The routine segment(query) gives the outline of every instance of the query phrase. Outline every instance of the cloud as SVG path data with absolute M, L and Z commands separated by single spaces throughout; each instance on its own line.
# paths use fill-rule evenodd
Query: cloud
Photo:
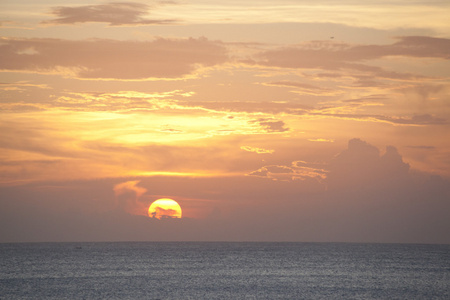
M 309 115 L 324 116 L 338 118 L 358 120 L 364 120 L 378 122 L 384 122 L 396 125 L 445 125 L 449 123 L 446 119 L 438 117 L 428 114 L 422 114 L 414 115 L 410 117 L 405 117 L 391 116 L 371 114 L 356 114 L 334 113 L 309 112 Z M 301 110 L 298 114 L 305 114 Z M 291 113 L 296 114 L 295 111 Z M 325 109 L 329 109 L 328 107 Z
M 274 179 L 291 180 L 296 180 L 315 179 L 325 184 L 331 189 L 364 188 L 406 181 L 409 180 L 409 164 L 405 163 L 395 147 L 391 146 L 387 146 L 384 154 L 380 155 L 379 149 L 359 139 L 355 138 L 348 141 L 348 148 L 341 152 L 328 163 L 312 163 L 299 160 L 292 162 L 290 166 L 280 165 L 269 165 L 247 174 L 251 176 L 264 177 Z
M 0 48 L 3 57 L 0 63 L 0 70 L 7 71 L 19 71 L 61 74 L 68 77 L 75 77 L 89 79 L 124 79 L 177 78 L 191 74 L 199 68 L 224 63 L 227 59 L 227 53 L 225 48 L 221 43 L 209 41 L 205 38 L 193 39 L 159 39 L 152 41 L 122 41 L 99 39 L 76 41 L 57 39 L 33 39 L 3 39 Z M 33 49 L 33 54 L 23 53 L 26 49 Z
M 299 111 L 308 109 L 312 109 L 312 107 L 303 104 L 287 102 L 271 102 L 253 101 L 255 102 L 244 101 L 210 102 L 189 101 L 183 104 L 187 106 L 192 106 L 201 107 L 218 111 L 243 112 L 253 113 L 257 113 L 261 112 L 266 113 L 276 114 L 292 110 Z
M 259 154 L 270 154 L 274 153 L 274 150 L 272 150 L 261 148 L 254 147 L 248 146 L 242 146 L 239 148 L 245 151 L 252 152 Z
M 194 143 L 183 145 L 167 145 L 154 142 L 139 146 L 110 143 L 103 141 L 91 141 L 83 143 L 83 152 L 91 152 L 98 153 L 99 157 L 97 161 L 106 165 L 126 165 L 126 173 L 135 176 L 156 176 L 160 175 L 165 176 L 181 176 L 194 177 L 199 176 L 204 177 L 227 176 L 238 174 L 242 174 L 257 167 L 260 162 L 260 158 L 252 155 L 246 155 L 239 149 L 240 139 L 233 137 L 226 136 L 215 138 L 218 144 L 205 146 L 203 143 Z M 164 138 L 167 138 L 168 133 L 163 133 Z
M 35 84 L 24 81 L 20 81 L 22 82 L 8 83 L 0 82 L 0 90 L 7 91 L 22 91 L 26 89 L 24 88 L 28 88 L 47 89 L 52 89 L 46 84 Z
M 419 145 L 409 145 L 411 146 L 406 146 L 407 148 L 416 149 L 431 150 L 437 149 L 436 148 L 435 146 Z
M 256 123 L 269 133 L 284 132 L 289 131 L 289 128 L 286 128 L 285 125 L 284 121 L 271 119 L 272 118 L 259 118 L 259 119 L 251 121 L 249 122 L 252 123 Z
M 319 95 L 323 96 L 327 95 L 330 96 L 335 95 L 340 93 L 340 91 L 338 90 L 334 90 L 313 85 L 299 82 L 291 81 L 275 81 L 273 82 L 264 83 L 264 85 L 273 86 L 286 87 L 295 88 L 295 90 L 291 91 L 299 94 L 314 95 Z
M 434 175 L 411 170 L 409 164 L 405 163 L 395 147 L 387 146 L 383 154 L 378 148 L 360 139 L 353 139 L 348 142 L 348 147 L 327 163 L 310 163 L 303 161 L 293 162 L 291 167 L 276 165 L 264 167 L 250 174 L 255 178 L 269 178 L 271 184 L 278 184 L 278 194 L 276 199 L 282 199 L 283 195 L 291 194 L 292 199 L 297 199 L 298 210 L 296 214 L 301 228 L 312 226 L 311 236 L 329 241 L 334 240 L 336 236 L 348 241 L 409 242 L 433 242 L 447 236 L 446 232 L 449 225 L 448 217 L 450 188 L 448 180 Z M 322 191 L 318 188 L 310 194 L 304 194 L 305 188 L 301 185 L 295 194 L 293 187 L 289 188 L 287 184 L 314 184 L 328 187 Z M 313 180 L 313 173 L 320 175 Z M 300 211 L 306 212 L 299 218 Z M 294 202 L 288 202 L 291 209 Z M 302 171 L 306 176 L 301 179 Z
M 131 110 L 135 111 L 140 109 L 141 110 L 150 111 L 166 109 L 180 109 L 185 108 L 178 104 L 173 98 L 180 97 L 180 98 L 189 97 L 192 93 L 177 90 L 163 92 L 145 93 L 134 91 L 121 91 L 114 93 L 98 93 L 90 92 L 78 93 L 76 92 L 64 93 L 53 102 L 49 104 L 55 107 L 63 107 L 67 109 L 71 108 L 75 110 L 92 111 L 114 111 L 119 110 L 124 111 Z
M 351 139 L 348 144 L 348 148 L 339 153 L 329 164 L 329 172 L 325 182 L 328 188 L 326 195 L 328 205 L 334 212 L 329 215 L 338 230 L 333 234 L 339 234 L 347 231 L 346 235 L 352 238 L 358 236 L 363 239 L 368 238 L 389 241 L 402 240 L 413 240 L 420 236 L 423 241 L 431 241 L 445 232 L 449 225 L 448 217 L 450 186 L 448 181 L 438 176 L 411 170 L 409 164 L 405 163 L 395 147 L 387 145 L 385 153 L 381 154 L 377 147 L 359 139 Z
M 138 200 L 147 192 L 147 189 L 136 185 L 140 183 L 139 179 L 134 181 L 128 181 L 124 182 L 114 185 L 113 190 L 117 200 L 118 209 L 120 209 L 132 214 L 141 215 L 146 215 L 146 210 L 149 206 L 143 203 Z
M 249 173 L 248 176 L 253 176 L 272 179 L 273 180 L 289 181 L 308 180 L 321 181 L 326 178 L 327 170 L 320 168 L 324 166 L 319 166 L 301 161 L 293 162 L 291 166 L 277 165 L 271 165 L 265 166 L 255 171 Z
M 0 194 L 5 196 L 0 199 L 0 238 L 1 242 L 58 241 L 157 241 L 163 240 L 204 241 L 248 241 L 365 242 L 449 243 L 448 229 L 450 224 L 448 213 L 450 206 L 450 182 L 438 176 L 408 171 L 411 182 L 388 184 L 396 176 L 388 176 L 387 185 L 378 184 L 377 188 L 367 189 L 355 186 L 339 190 L 334 189 L 323 190 L 324 181 L 312 180 L 268 180 L 254 176 L 207 178 L 170 177 L 162 176 L 133 179 L 112 178 L 99 180 L 57 181 L 42 181 L 31 184 L 8 187 L 0 186 Z M 142 195 L 141 198 L 154 198 L 158 195 L 184 199 L 180 204 L 184 210 L 192 204 L 192 199 L 206 199 L 195 204 L 211 212 L 210 218 L 192 219 L 184 218 L 174 222 L 159 222 L 147 217 L 128 214 L 120 210 L 110 210 L 114 196 L 112 187 L 126 182 L 141 180 L 137 186 L 152 190 L 152 195 Z M 371 145 L 360 141 L 352 155 L 347 155 L 347 161 L 352 161 L 352 156 L 364 151 L 373 152 Z M 295 166 L 318 169 L 323 168 L 328 164 L 297 161 Z M 266 169 L 273 174 L 295 174 L 285 168 L 273 165 Z M 399 161 L 391 153 L 386 161 L 394 167 Z M 118 196 L 135 195 L 134 190 Z M 380 157 L 380 151 L 374 150 L 375 155 L 368 157 Z M 366 173 L 362 167 L 354 171 Z M 212 214 L 212 209 L 221 213 Z
M 110 26 L 127 26 L 165 24 L 176 22 L 173 20 L 165 20 L 149 19 L 143 18 L 148 12 L 150 6 L 145 4 L 129 2 L 127 3 L 112 3 L 97 5 L 92 5 L 73 7 L 64 7 L 66 6 L 54 7 L 50 13 L 58 17 L 56 19 L 40 22 L 43 24 L 57 25 L 64 24 L 71 24 L 93 22 L 109 23 Z
M 293 169 L 289 167 L 280 165 L 268 165 L 270 166 L 265 166 L 259 169 L 248 174 L 250 176 L 264 177 L 276 180 L 288 181 L 293 180 L 293 176 L 295 175 Z
M 131 191 L 134 192 L 137 198 L 141 197 L 141 196 L 147 192 L 147 189 L 137 186 L 137 184 L 141 181 L 128 181 L 115 185 L 113 189 L 114 191 L 116 196 L 122 195 L 126 193 Z
M 156 207 L 154 212 L 151 215 L 152 218 L 163 219 L 173 219 L 178 218 L 177 216 L 178 212 L 176 210 L 170 209 L 165 209 L 160 207 Z
M 367 72 L 377 73 L 377 75 L 387 78 L 411 78 L 411 75 L 385 71 L 380 68 L 361 64 L 366 61 L 391 56 L 401 56 L 406 57 L 450 59 L 450 55 L 448 51 L 450 47 L 450 39 L 416 36 L 398 37 L 399 41 L 389 45 L 353 45 L 342 43 L 338 43 L 327 41 L 315 41 L 295 46 L 286 47 L 263 52 L 258 55 L 255 62 L 262 65 L 285 68 L 295 68 L 318 69 L 331 70 L 350 69 Z
M 321 181 L 326 178 L 327 173 L 326 166 L 319 164 L 309 163 L 302 161 L 294 161 L 291 166 L 277 165 L 271 165 L 265 166 L 255 171 L 249 173 L 248 175 L 276 180 L 288 181 L 305 180 L 310 180 Z
M 308 139 L 308 141 L 315 142 L 334 142 L 334 139 L 333 139 L 317 138 L 315 139 Z
M 386 146 L 386 151 L 382 156 L 376 147 L 371 145 L 366 142 L 359 139 L 353 139 L 348 142 L 348 148 L 337 155 L 331 162 L 329 166 L 329 173 L 327 177 L 327 183 L 330 189 L 353 188 L 363 188 L 372 187 L 389 184 L 396 184 L 400 181 L 408 180 L 409 164 L 403 162 L 402 158 L 395 147 L 391 146 Z
M 314 163 L 302 161 L 296 161 L 292 162 L 292 167 L 299 178 L 303 179 L 312 178 L 319 180 L 320 182 L 327 177 L 328 170 L 326 170 L 327 166 L 325 164 L 321 163 Z
M 400 41 L 396 43 L 391 46 L 378 46 L 383 48 L 385 52 L 382 56 L 392 55 L 396 55 L 416 57 L 429 57 L 446 59 L 450 59 L 450 54 L 448 50 L 450 47 L 450 39 L 443 38 L 439 38 L 423 36 L 408 36 L 404 37 L 399 37 Z

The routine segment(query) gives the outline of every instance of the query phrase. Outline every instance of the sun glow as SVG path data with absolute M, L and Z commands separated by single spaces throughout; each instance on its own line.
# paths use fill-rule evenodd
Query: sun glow
M 151 204 L 148 210 L 148 213 L 149 217 L 159 219 L 177 218 L 181 218 L 182 216 L 182 211 L 180 205 L 175 201 L 171 199 L 167 198 L 163 198 L 155 201 Z

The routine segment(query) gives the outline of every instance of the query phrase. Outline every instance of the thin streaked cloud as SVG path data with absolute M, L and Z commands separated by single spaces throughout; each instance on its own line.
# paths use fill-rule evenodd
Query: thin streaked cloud
M 126 2 L 114 2 L 112 3 L 96 5 L 78 6 L 69 7 L 65 6 L 53 7 L 49 13 L 57 17 L 54 19 L 43 21 L 40 23 L 51 25 L 64 25 L 93 22 L 106 23 L 112 26 L 134 26 L 155 25 L 168 24 L 176 22 L 176 20 L 150 19 L 146 18 L 151 6 L 142 3 Z

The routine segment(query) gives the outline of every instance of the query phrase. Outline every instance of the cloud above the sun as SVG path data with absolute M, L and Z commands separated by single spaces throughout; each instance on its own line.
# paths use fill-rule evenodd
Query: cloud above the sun
M 119 79 L 176 78 L 192 74 L 200 67 L 208 67 L 233 61 L 229 55 L 229 51 L 224 43 L 203 38 L 175 39 L 158 38 L 152 41 L 123 41 L 103 39 L 75 40 L 36 38 L 4 38 L 0 47 L 5 57 L 0 64 L 0 69 L 6 71 L 23 71 L 49 73 L 58 73 L 68 76 L 90 79 L 112 78 Z M 450 39 L 425 37 L 400 37 L 396 43 L 388 45 L 354 45 L 334 43 L 325 41 L 308 43 L 300 45 L 258 52 L 253 59 L 245 61 L 246 63 L 280 68 L 287 68 L 337 70 L 349 70 L 366 72 L 376 74 L 381 78 L 398 79 L 415 79 L 416 75 L 385 70 L 381 68 L 364 64 L 368 60 L 382 58 L 388 56 L 397 56 L 421 58 L 432 58 L 449 60 L 450 56 L 446 50 L 450 47 Z M 296 88 L 298 93 L 321 95 L 334 94 L 332 90 L 309 84 L 289 81 L 273 81 L 265 84 Z
M 397 42 L 387 45 L 353 45 L 342 43 L 338 43 L 327 41 L 314 41 L 301 44 L 298 46 L 290 46 L 267 51 L 260 53 L 258 63 L 265 65 L 288 68 L 320 68 L 333 70 L 344 69 L 350 69 L 364 71 L 375 71 L 387 76 L 390 74 L 381 72 L 379 68 L 361 64 L 366 60 L 376 59 L 389 56 L 399 56 L 421 58 L 438 58 L 447 60 L 450 59 L 450 55 L 447 50 L 450 46 L 450 39 L 419 36 L 406 36 L 397 38 Z M 404 74 L 401 74 L 392 73 L 390 77 L 408 76 Z
M 153 78 L 177 78 L 193 74 L 198 68 L 211 66 L 225 62 L 227 58 L 227 52 L 224 46 L 219 42 L 210 41 L 206 38 L 174 39 L 165 39 L 161 38 L 151 41 L 121 41 L 105 39 L 94 39 L 78 41 L 44 38 L 33 38 L 31 39 L 3 39 L 0 48 L 4 58 L 0 63 L 0 70 L 31 72 L 53 74 L 60 74 L 67 77 L 73 77 L 85 79 L 111 79 L 134 80 Z

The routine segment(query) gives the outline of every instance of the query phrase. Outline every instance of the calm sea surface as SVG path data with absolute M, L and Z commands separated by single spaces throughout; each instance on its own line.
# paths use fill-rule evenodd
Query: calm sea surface
M 450 299 L 450 245 L 357 244 L 323 243 L 205 243 L 182 242 L 163 243 L 56 243 L 0 244 L 0 299 L 7 299 Z

